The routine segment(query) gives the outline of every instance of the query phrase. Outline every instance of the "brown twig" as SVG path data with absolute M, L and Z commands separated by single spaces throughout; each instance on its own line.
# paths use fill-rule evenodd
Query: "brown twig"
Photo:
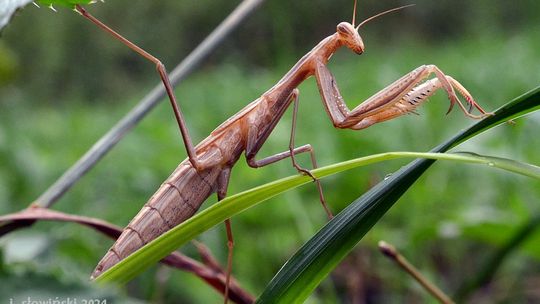
M 383 241 L 379 241 L 378 247 L 384 255 L 389 258 L 395 262 L 404 270 L 409 274 L 419 283 L 431 294 L 439 301 L 446 304 L 455 303 L 445 293 L 432 283 L 427 280 L 416 267 L 413 266 L 404 256 L 400 254 L 394 246 Z
M 75 223 L 89 227 L 114 239 L 118 238 L 122 232 L 122 228 L 99 219 L 75 215 L 68 214 L 36 206 L 32 206 L 19 212 L 2 216 L 0 216 L 0 225 L 5 223 L 34 222 L 39 220 L 52 221 L 59 221 Z M 160 261 L 162 263 L 174 268 L 180 269 L 194 274 L 206 282 L 221 293 L 225 291 L 225 277 L 224 272 L 206 247 L 200 245 L 204 250 L 205 260 L 210 260 L 214 262 L 211 266 L 205 265 L 178 252 L 174 252 Z M 229 288 L 229 299 L 237 303 L 251 303 L 255 300 L 247 291 L 243 290 L 235 280 L 231 280 Z

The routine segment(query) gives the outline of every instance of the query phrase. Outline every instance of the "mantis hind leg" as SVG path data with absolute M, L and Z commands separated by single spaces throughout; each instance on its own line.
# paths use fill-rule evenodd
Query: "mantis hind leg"
M 77 12 L 90 21 L 134 51 L 146 59 L 155 64 L 158 73 L 161 79 L 166 91 L 182 136 L 183 142 L 187 152 L 190 161 L 194 168 L 195 168 L 199 171 L 209 167 L 198 159 L 195 150 L 192 140 L 189 134 L 185 120 L 178 104 L 171 84 L 167 73 L 165 67 L 160 60 L 155 57 L 130 41 L 106 25 L 89 13 L 81 5 L 76 5 L 75 8 Z
M 224 223 L 225 223 L 227 236 L 227 244 L 228 250 L 227 263 L 225 284 L 224 299 L 225 304 L 228 302 L 229 296 L 229 290 L 231 277 L 234 242 L 230 219 L 226 219 Z M 227 190 L 230 178 L 231 168 L 227 167 L 222 170 L 218 178 L 217 183 L 217 192 L 218 202 L 225 198 L 227 193 Z

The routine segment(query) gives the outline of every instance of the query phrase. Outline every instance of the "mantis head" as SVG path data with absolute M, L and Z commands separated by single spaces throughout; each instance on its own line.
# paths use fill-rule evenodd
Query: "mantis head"
M 364 45 L 363 41 L 358 32 L 353 25 L 347 22 L 342 22 L 337 25 L 337 32 L 338 38 L 342 44 L 353 51 L 358 54 L 362 54 L 364 51 Z
M 360 55 L 364 52 L 364 45 L 363 41 L 358 32 L 360 27 L 364 25 L 368 22 L 376 18 L 386 14 L 392 12 L 403 9 L 407 7 L 413 6 L 414 4 L 407 5 L 387 10 L 375 15 L 368 18 L 363 21 L 355 27 L 356 4 L 356 0 L 355 0 L 353 12 L 352 23 L 344 22 L 339 23 L 337 27 L 337 32 L 338 38 L 342 44 L 350 49 L 354 52 Z

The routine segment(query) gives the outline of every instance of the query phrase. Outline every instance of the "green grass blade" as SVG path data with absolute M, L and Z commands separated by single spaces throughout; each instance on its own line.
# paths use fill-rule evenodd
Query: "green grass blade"
M 113 281 L 122 283 L 126 282 L 177 248 L 195 237 L 201 233 L 222 222 L 226 219 L 276 195 L 311 181 L 310 177 L 295 175 L 231 196 L 205 210 L 151 242 L 126 259 L 100 276 L 96 281 L 103 282 Z M 540 167 L 501 158 L 485 156 L 465 152 L 450 154 L 438 153 L 390 152 L 355 159 L 320 168 L 311 172 L 320 178 L 355 168 L 379 162 L 401 158 L 424 158 L 449 160 L 487 165 L 493 167 L 540 179 Z
M 330 272 L 353 248 L 371 228 L 403 194 L 435 161 L 431 159 L 417 159 L 368 191 L 342 211 L 302 247 L 295 254 L 283 267 L 271 281 L 258 300 L 259 303 L 302 303 Z M 540 108 L 540 86 L 508 103 L 496 111 L 494 116 L 489 117 L 477 123 L 436 147 L 430 152 L 445 152 L 451 148 L 480 133 L 496 126 L 510 119 L 524 115 Z M 523 167 L 516 166 L 515 171 L 527 170 Z M 511 160 L 504 165 L 511 166 Z

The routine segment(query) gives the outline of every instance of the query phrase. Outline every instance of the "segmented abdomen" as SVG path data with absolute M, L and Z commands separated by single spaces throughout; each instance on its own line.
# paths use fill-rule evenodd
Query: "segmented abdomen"
M 176 169 L 125 228 L 121 235 L 98 264 L 92 275 L 93 279 L 144 245 L 192 216 L 211 193 L 215 191 L 216 180 L 221 170 L 218 166 L 198 172 L 194 169 L 189 161 L 185 160 Z

